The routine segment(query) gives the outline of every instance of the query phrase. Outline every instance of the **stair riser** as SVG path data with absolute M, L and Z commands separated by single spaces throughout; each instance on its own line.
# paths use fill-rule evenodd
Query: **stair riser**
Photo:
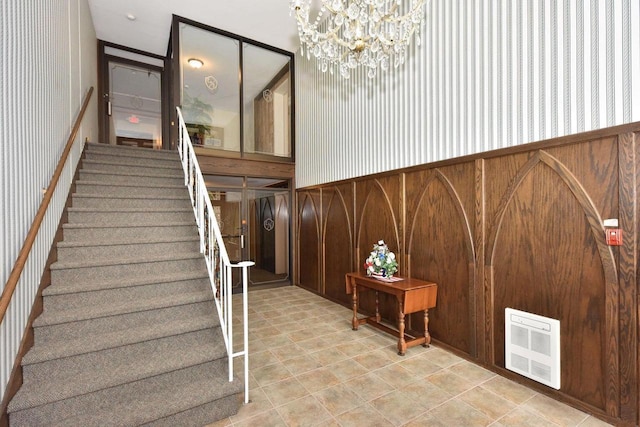
M 91 151 L 87 151 L 86 158 L 88 160 L 111 163 L 124 164 L 134 164 L 146 166 L 161 167 L 174 167 L 179 165 L 179 159 L 177 155 L 172 159 L 153 158 L 143 157 L 136 157 L 112 155 L 107 153 L 100 153 Z
M 128 164 L 115 164 L 85 161 L 83 164 L 83 168 L 114 173 L 127 173 L 144 175 L 165 176 L 177 177 L 183 174 L 181 166 L 177 165 L 170 168 L 159 168 L 156 166 L 142 166 L 134 163 Z
M 183 187 L 149 187 L 97 185 L 78 181 L 76 184 L 76 192 L 82 194 L 95 194 L 117 196 L 172 196 L 184 196 L 187 190 Z
M 63 228 L 64 241 L 85 241 L 96 242 L 101 241 L 106 243 L 123 239 L 123 238 L 138 239 L 145 239 L 160 235 L 164 236 L 168 238 L 175 237 L 190 237 L 197 236 L 197 229 L 195 225 L 182 225 L 184 226 L 162 227 L 117 227 L 75 228 Z
M 105 225 L 112 224 L 116 225 L 121 224 L 135 224 L 173 222 L 182 222 L 195 221 L 193 210 L 157 212 L 152 211 L 146 212 L 81 212 L 70 210 L 68 212 L 68 222 L 71 224 L 98 224 Z
M 138 308 L 147 306 L 151 301 L 166 297 L 170 297 L 179 300 L 181 296 L 191 293 L 208 292 L 210 288 L 206 280 L 201 279 L 187 281 L 151 284 L 147 285 L 87 292 L 79 292 L 62 295 L 52 295 L 43 297 L 44 310 L 65 311 L 92 308 L 93 317 L 100 317 L 104 311 L 108 312 L 114 307 L 125 305 Z M 105 301 L 110 302 L 105 305 Z
M 186 241 L 155 243 L 116 245 L 68 247 L 59 246 L 57 251 L 58 255 L 58 261 L 62 262 L 73 261 L 85 261 L 92 260 L 134 257 L 159 256 L 169 254 L 178 254 L 199 251 L 199 243 L 196 239 L 191 241 Z
M 80 180 L 107 183 L 134 183 L 142 185 L 162 185 L 175 186 L 184 185 L 184 178 L 182 177 L 135 176 L 118 174 L 94 173 L 90 171 L 86 171 L 80 170 Z
M 160 209 L 179 209 L 192 207 L 190 201 L 185 193 L 185 197 L 180 199 L 140 198 L 124 198 L 82 197 L 73 196 L 72 203 L 73 207 L 102 209 L 107 208 L 137 208 Z
M 131 147 L 103 144 L 89 144 L 85 153 L 85 154 L 94 153 L 101 153 L 111 155 L 118 155 L 132 157 L 144 157 L 167 160 L 174 160 L 179 158 L 177 150 L 162 150 L 136 149 Z
M 87 282 L 97 280 L 129 279 L 134 280 L 153 274 L 171 273 L 177 271 L 200 271 L 205 268 L 205 263 L 204 258 L 199 258 L 195 259 L 178 260 L 121 265 L 115 265 L 67 269 L 52 269 L 52 284 L 69 282 L 76 283 Z

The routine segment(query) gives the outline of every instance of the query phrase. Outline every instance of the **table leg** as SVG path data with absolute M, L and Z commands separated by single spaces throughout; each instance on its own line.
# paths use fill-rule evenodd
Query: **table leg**
M 376 322 L 380 323 L 381 319 L 381 317 L 379 313 L 379 302 L 378 291 L 376 291 L 375 294 L 375 314 Z
M 357 285 L 354 283 L 352 286 L 352 295 L 353 313 L 352 326 L 352 330 L 357 331 L 358 329 L 357 307 L 358 307 Z
M 399 339 L 397 347 L 398 347 L 398 354 L 404 357 L 407 347 L 407 345 L 404 337 L 405 325 L 405 316 L 404 312 L 403 303 L 399 300 L 398 311 L 398 319 Z
M 422 347 L 429 347 L 430 341 L 431 343 L 431 338 L 428 329 L 429 318 L 428 315 L 428 309 L 424 310 L 424 332 L 425 342 Z

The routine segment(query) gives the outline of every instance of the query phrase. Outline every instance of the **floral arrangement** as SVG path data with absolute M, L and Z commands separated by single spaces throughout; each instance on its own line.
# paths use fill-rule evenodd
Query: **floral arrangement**
M 389 250 L 387 245 L 383 240 L 379 240 L 376 244 L 373 245 L 373 249 L 369 256 L 366 260 L 364 266 L 368 276 L 375 275 L 391 278 L 398 270 L 398 264 L 394 253 Z

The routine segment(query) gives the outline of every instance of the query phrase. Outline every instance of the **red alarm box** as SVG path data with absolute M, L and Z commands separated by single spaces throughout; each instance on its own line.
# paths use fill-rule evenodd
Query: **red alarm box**
M 617 246 L 622 245 L 623 240 L 622 239 L 622 233 L 621 229 L 616 229 L 610 228 L 612 229 L 607 229 L 605 230 L 606 240 L 607 245 L 613 246 Z

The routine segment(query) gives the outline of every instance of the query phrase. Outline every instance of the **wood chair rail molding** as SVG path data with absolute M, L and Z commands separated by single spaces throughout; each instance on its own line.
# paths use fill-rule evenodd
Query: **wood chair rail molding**
M 4 321 L 5 315 L 29 255 L 34 243 L 60 177 L 67 159 L 79 130 L 81 123 L 90 101 L 94 88 L 90 87 L 86 95 L 71 132 L 48 187 L 23 244 L 7 282 L 0 297 L 0 324 Z

